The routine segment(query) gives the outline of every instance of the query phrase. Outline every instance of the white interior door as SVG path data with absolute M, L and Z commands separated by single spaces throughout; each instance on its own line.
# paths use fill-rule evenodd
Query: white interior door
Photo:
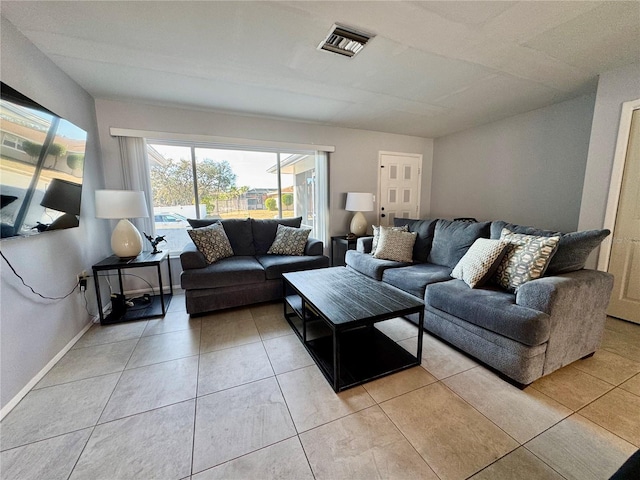
M 640 324 L 640 170 L 640 110 L 634 110 L 632 118 L 623 176 L 614 230 L 608 271 L 615 276 L 614 287 L 608 311 L 609 315 L 634 322 Z
M 411 218 L 420 218 L 420 196 L 422 165 L 422 155 L 385 152 L 379 152 L 379 171 L 378 212 L 379 225 L 392 226 L 394 217 Z

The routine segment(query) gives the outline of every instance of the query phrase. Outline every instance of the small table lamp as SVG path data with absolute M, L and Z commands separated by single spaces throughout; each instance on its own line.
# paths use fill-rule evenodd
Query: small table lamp
M 347 194 L 346 205 L 346 210 L 349 211 L 356 212 L 354 215 L 350 224 L 350 231 L 353 235 L 360 236 L 365 235 L 368 225 L 365 217 L 362 212 L 373 211 L 373 194 L 369 193 L 348 192 Z
M 55 210 L 64 214 L 55 219 L 46 229 L 53 230 L 77 227 L 79 224 L 78 216 L 80 213 L 81 193 L 82 185 L 61 179 L 57 178 L 53 178 L 50 183 L 44 194 L 40 205 L 48 209 Z
M 138 230 L 128 219 L 147 217 L 148 213 L 144 192 L 140 191 L 110 190 L 97 190 L 95 194 L 96 202 L 96 217 L 107 219 L 120 219 L 112 233 L 111 246 L 114 253 L 121 258 L 132 258 L 137 256 L 141 253 L 143 245 L 142 238 Z

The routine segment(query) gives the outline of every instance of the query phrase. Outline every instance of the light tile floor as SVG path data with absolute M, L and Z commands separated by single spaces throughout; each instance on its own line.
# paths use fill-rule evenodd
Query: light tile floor
M 609 318 L 602 348 L 590 359 L 578 361 L 520 390 L 503 381 L 485 367 L 429 335 L 424 336 L 423 365 L 335 394 L 284 319 L 280 303 L 258 305 L 192 318 L 184 312 L 184 297 L 175 296 L 165 318 L 103 327 L 94 325 L 0 424 L 0 478 L 4 479 L 196 479 L 453 479 L 607 479 L 640 445 L 640 326 Z M 408 321 L 396 319 L 379 324 L 379 328 L 406 348 L 415 348 L 417 328 Z

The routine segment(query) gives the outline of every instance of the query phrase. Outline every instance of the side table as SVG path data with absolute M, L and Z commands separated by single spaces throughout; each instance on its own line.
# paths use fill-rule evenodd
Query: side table
M 346 250 L 352 249 L 356 249 L 358 237 L 356 236 L 350 238 L 346 235 L 342 235 L 338 236 L 331 236 L 331 250 L 330 252 L 331 266 L 344 266 L 345 264 L 344 258 L 346 254 Z M 344 247 L 344 253 L 341 253 L 336 259 L 336 251 L 341 252 L 342 249 L 338 247 Z
M 98 307 L 101 324 L 108 324 L 166 315 L 167 307 L 173 295 L 173 290 L 170 260 L 168 252 L 160 252 L 156 254 L 149 252 L 143 252 L 133 259 L 122 259 L 113 255 L 92 266 Z M 123 275 L 123 270 L 144 267 L 156 267 L 158 280 L 159 295 L 147 295 L 142 298 L 132 299 L 133 306 L 127 305 L 124 300 Z M 99 271 L 117 270 L 118 276 L 121 308 L 114 309 L 112 299 L 112 312 L 105 317 L 103 311 L 99 285 Z M 165 260 L 167 264 L 170 293 L 165 295 L 163 288 L 161 265 Z

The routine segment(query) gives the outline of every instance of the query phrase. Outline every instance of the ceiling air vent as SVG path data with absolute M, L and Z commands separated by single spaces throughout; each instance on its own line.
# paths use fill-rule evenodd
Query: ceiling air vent
M 318 50 L 324 50 L 349 57 L 352 57 L 361 51 L 364 46 L 374 35 L 353 29 L 342 25 L 334 24 L 331 29 L 325 40 L 318 45 Z

